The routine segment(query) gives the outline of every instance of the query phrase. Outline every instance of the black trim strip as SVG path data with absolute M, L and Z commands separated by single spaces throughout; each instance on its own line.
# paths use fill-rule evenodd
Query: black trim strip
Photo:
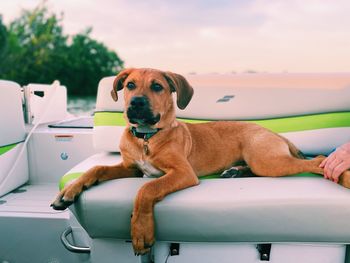
M 14 143 L 9 144 L 0 146 L 0 148 L 10 146 L 19 144 L 24 142 L 26 140 L 24 140 Z

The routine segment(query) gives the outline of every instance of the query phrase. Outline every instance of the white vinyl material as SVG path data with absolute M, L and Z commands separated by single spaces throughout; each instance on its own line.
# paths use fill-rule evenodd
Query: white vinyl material
M 10 191 L 23 184 L 28 180 L 28 165 L 26 149 L 24 149 L 25 153 L 20 156 L 20 153 L 24 143 L 19 143 L 25 139 L 25 132 L 24 119 L 22 105 L 22 98 L 21 87 L 16 83 L 9 81 L 0 80 L 0 101 L 1 99 L 0 108 L 0 147 L 3 146 L 18 143 L 15 147 L 8 151 L 0 155 L 0 196 L 2 196 Z M 20 158 L 17 166 L 13 168 L 15 162 L 18 157 Z
M 335 243 L 350 243 L 350 238 L 349 206 L 350 194 L 349 190 L 340 186 L 321 177 L 310 177 L 260 178 L 214 179 L 201 180 L 199 185 L 168 195 L 155 206 L 155 213 L 157 241 L 188 242 L 295 242 L 312 243 L 316 242 Z M 77 217 L 90 236 L 94 238 L 130 239 L 130 217 L 135 196 L 142 185 L 154 179 L 144 178 L 126 178 L 102 183 L 83 192 L 73 209 Z M 117 165 L 121 160 L 120 154 L 100 153 L 89 158 L 72 169 L 69 173 L 84 172 L 96 165 Z M 282 221 L 284 224 L 275 224 Z M 330 225 L 329 222 L 338 222 Z
M 32 124 L 52 122 L 62 120 L 68 116 L 67 109 L 67 91 L 65 86 L 61 86 L 58 81 L 54 81 L 51 85 L 41 84 L 30 84 L 27 86 L 25 88 L 27 110 L 28 122 Z M 41 92 L 44 94 L 43 97 L 35 95 L 35 92 Z
M 289 74 L 232 74 L 190 75 L 185 76 L 194 89 L 194 94 L 192 100 L 185 110 L 181 110 L 177 109 L 177 117 L 196 119 L 235 119 L 239 120 L 250 119 L 259 119 L 303 115 L 307 114 L 327 112 L 346 111 L 350 111 L 350 74 Z M 100 81 L 97 98 L 96 111 L 123 111 L 124 106 L 123 97 L 123 90 L 118 92 L 119 100 L 115 103 L 111 97 L 111 93 L 114 77 L 106 77 Z M 224 102 L 217 102 L 221 99 L 226 99 Z
M 115 165 L 121 162 L 123 160 L 122 159 L 120 154 L 113 153 L 103 152 L 91 156 L 82 162 L 81 162 L 72 168 L 67 174 L 82 172 L 84 172 L 93 167 L 97 165 Z
M 345 244 L 350 242 L 350 209 L 348 205 L 350 198 L 349 190 L 323 178 L 311 178 L 289 177 L 287 178 L 253 178 L 231 179 L 213 179 L 201 180 L 200 185 L 176 192 L 167 196 L 155 206 L 156 238 L 158 241 L 181 242 L 240 242 L 263 243 L 297 242 L 306 243 L 341 243 Z M 138 178 L 125 178 L 102 183 L 83 192 L 74 206 L 75 214 L 82 225 L 92 238 L 103 238 L 130 239 L 130 218 L 136 193 L 147 182 L 158 179 Z
M 20 143 L 12 149 L 4 154 L 0 155 L 0 196 L 2 196 L 21 185 L 28 181 L 28 162 L 27 158 L 26 149 L 25 150 L 25 154 L 22 154 L 16 168 L 15 168 L 10 175 L 9 173 L 14 163 L 18 157 L 22 147 L 23 147 L 24 143 Z
M 190 75 L 186 76 L 189 82 L 195 90 L 193 98 L 187 108 L 183 111 L 177 109 L 177 116 L 189 118 L 224 119 L 259 119 L 302 115 L 316 113 L 342 111 L 346 111 L 350 110 L 350 74 L 297 74 L 289 73 L 287 74 L 228 74 Z M 217 101 L 226 97 L 225 96 L 235 96 L 224 103 Z
M 116 77 L 110 76 L 112 77 L 106 77 L 100 80 L 98 87 L 97 97 L 96 102 L 96 111 L 123 111 L 124 107 L 123 91 L 118 92 L 118 101 L 116 102 L 112 99 L 111 94 L 111 93 L 113 86 L 113 82 L 115 78 Z
M 17 83 L 9 81 L 0 80 L 0 147 L 3 146 L 19 142 L 24 140 L 25 136 L 24 117 L 23 118 L 22 102 L 21 87 Z
M 340 128 L 334 128 L 320 129 L 296 132 L 280 133 L 285 137 L 295 144 L 304 154 L 309 155 L 317 155 L 321 154 L 324 155 L 328 155 L 335 149 L 345 143 L 350 141 L 350 127 L 344 127 Z
M 96 150 L 102 151 L 115 152 L 119 152 L 120 150 L 119 145 L 121 136 L 126 128 L 123 126 L 95 126 L 93 129 L 93 145 Z
M 155 206 L 155 215 L 157 242 L 154 247 L 155 262 L 164 262 L 169 252 L 170 241 L 180 243 L 180 255 L 170 257 L 168 262 L 190 263 L 195 262 L 207 263 L 218 262 L 235 262 L 256 263 L 260 262 L 256 244 L 273 242 L 269 262 L 276 263 L 343 263 L 345 256 L 345 243 L 349 243 L 349 210 L 347 204 L 350 197 L 348 190 L 322 178 L 257 178 L 202 180 L 200 185 L 171 194 Z M 130 217 L 136 192 L 145 183 L 153 179 L 139 178 L 130 178 L 109 181 L 93 187 L 83 193 L 71 209 L 85 229 L 93 239 L 92 262 L 112 262 L 116 258 L 125 258 L 124 262 L 138 262 L 132 253 L 132 245 L 122 240 L 130 240 Z M 72 169 L 69 173 L 83 172 L 96 165 L 114 165 L 122 161 L 119 154 L 102 153 L 92 156 Z M 329 222 L 338 222 L 330 225 Z

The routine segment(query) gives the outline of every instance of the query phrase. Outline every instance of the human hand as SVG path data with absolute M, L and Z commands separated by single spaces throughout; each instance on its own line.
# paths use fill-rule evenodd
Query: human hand
M 339 147 L 332 153 L 321 163 L 319 167 L 324 168 L 324 176 L 325 178 L 333 181 L 337 184 L 339 180 L 339 176 L 345 171 L 350 168 L 350 142 Z

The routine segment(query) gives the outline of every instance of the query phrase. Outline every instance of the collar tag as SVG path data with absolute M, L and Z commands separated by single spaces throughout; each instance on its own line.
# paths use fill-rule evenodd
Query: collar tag
M 145 134 L 143 146 L 144 153 L 146 156 L 149 155 L 149 149 L 148 144 L 149 142 L 147 137 L 146 136 Z

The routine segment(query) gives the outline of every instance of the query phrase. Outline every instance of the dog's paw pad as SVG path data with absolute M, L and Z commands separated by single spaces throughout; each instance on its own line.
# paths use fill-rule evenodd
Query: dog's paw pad
M 223 178 L 231 178 L 238 177 L 240 174 L 240 170 L 238 168 L 234 167 L 231 168 L 226 170 L 220 175 Z

